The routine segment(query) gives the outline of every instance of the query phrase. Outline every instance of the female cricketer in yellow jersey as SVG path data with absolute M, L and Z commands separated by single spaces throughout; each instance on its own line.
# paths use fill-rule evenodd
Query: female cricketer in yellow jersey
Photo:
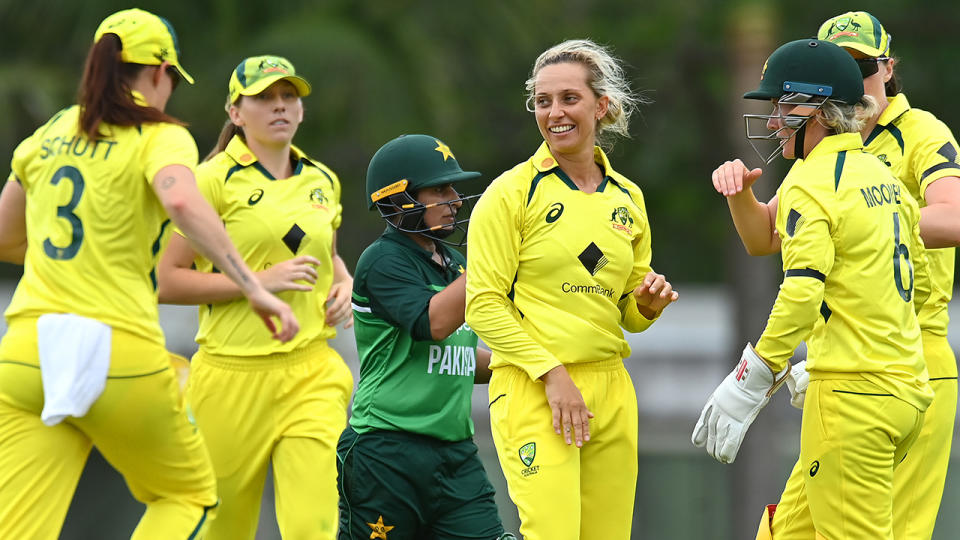
M 650 232 L 642 193 L 634 183 L 612 169 L 605 153 L 596 145 L 598 136 L 610 133 L 627 135 L 628 117 L 636 103 L 617 61 L 603 48 L 585 39 L 560 43 L 539 56 L 528 81 L 529 103 L 545 141 L 530 159 L 496 178 L 477 204 L 469 232 L 471 264 L 467 279 L 467 322 L 491 349 L 490 416 L 495 443 L 511 496 L 520 511 L 522 535 L 529 540 L 629 539 L 636 490 L 638 419 L 635 389 L 622 361 L 631 353 L 620 327 L 634 333 L 646 329 L 677 296 L 668 282 L 651 270 Z
M 221 499 L 218 520 L 212 524 L 207 539 L 254 539 L 266 473 L 273 464 L 278 522 L 284 539 L 334 539 L 337 529 L 336 443 L 345 426 L 347 405 L 353 382 L 348 367 L 327 342 L 341 321 L 352 325 L 350 298 L 352 278 L 336 250 L 336 230 L 341 223 L 340 186 L 337 176 L 323 164 L 308 157 L 291 142 L 304 115 L 301 98 L 310 94 L 310 86 L 286 59 L 275 56 L 258 56 L 244 59 L 230 76 L 227 109 L 229 117 L 215 151 L 197 170 L 200 189 L 219 214 L 244 258 L 267 288 L 289 302 L 301 322 L 301 332 L 295 339 L 280 345 L 253 331 L 259 321 L 242 308 L 238 289 L 219 273 L 219 266 L 196 254 L 184 237 L 175 234 L 160 263 L 160 301 L 200 304 L 199 351 L 194 355 L 186 396 L 211 452 Z
M 135 498 L 147 506 L 132 538 L 200 538 L 217 505 L 215 477 L 206 445 L 185 411 L 158 321 L 154 264 L 167 216 L 237 283 L 261 317 L 279 316 L 283 330 L 275 335 L 286 342 L 296 333 L 297 323 L 289 307 L 268 293 L 244 264 L 216 215 L 196 188 L 192 171 L 197 159 L 196 144 L 180 122 L 162 112 L 179 78 L 193 82 L 180 63 L 176 37 L 168 21 L 136 8 L 109 15 L 97 29 L 81 82 L 79 104 L 62 110 L 16 148 L 11 175 L 0 197 L 0 258 L 25 264 L 24 273 L 6 313 L 9 328 L 0 345 L 0 539 L 56 539 L 91 447 L 95 444 L 106 460 L 122 474 Z M 269 338 L 260 326 L 250 330 Z
M 865 12 L 848 12 L 829 19 L 821 25 L 818 37 L 838 44 L 856 59 L 862 73 L 866 93 L 878 100 L 880 108 L 861 130 L 866 151 L 874 155 L 903 182 L 911 196 L 921 204 L 921 231 L 930 265 L 931 293 L 919 314 L 924 354 L 935 398 L 925 415 L 923 428 L 916 442 L 894 476 L 894 532 L 897 539 L 924 540 L 931 538 L 942 496 L 950 455 L 957 401 L 957 368 L 955 355 L 947 340 L 948 304 L 952 296 L 955 246 L 960 244 L 960 228 L 954 219 L 960 212 L 960 167 L 957 142 L 947 126 L 930 113 L 910 106 L 894 73 L 895 59 L 890 56 L 890 36 L 876 18 Z M 778 202 L 776 196 L 765 205 L 757 201 L 750 187 L 762 173 L 759 169 L 749 170 L 738 159 L 723 165 L 714 172 L 713 180 L 716 190 L 726 196 L 739 234 L 750 253 L 756 255 L 776 252 L 781 245 L 773 226 Z M 793 527 L 794 515 L 805 515 L 806 499 L 802 497 L 802 482 L 798 464 L 776 509 L 774 529 L 785 532 Z M 765 511 L 762 527 L 769 527 L 770 513 Z M 803 395 L 801 391 L 793 401 L 802 404 Z M 803 375 L 802 365 L 798 364 L 793 372 Z
M 842 49 L 828 41 L 798 40 L 779 47 L 765 63 L 759 87 L 743 97 L 774 101 L 772 115 L 748 115 L 748 138 L 778 139 L 783 157 L 797 160 L 778 190 L 777 231 L 781 231 L 784 280 L 765 329 L 755 347 L 747 344 L 739 364 L 710 397 L 693 432 L 693 442 L 722 462 L 733 462 L 748 426 L 790 373 L 789 359 L 801 340 L 807 340 L 809 383 L 804 406 L 799 469 L 808 505 L 787 534 L 773 528 L 775 538 L 854 538 L 893 539 L 893 472 L 919 435 L 924 413 L 933 397 L 923 356 L 920 327 L 916 315 L 930 294 L 926 253 L 919 235 L 919 207 L 906 188 L 879 160 L 864 151 L 859 131 L 876 110 L 876 100 L 864 94 L 863 78 L 854 59 Z M 771 134 L 752 135 L 749 120 L 764 120 Z

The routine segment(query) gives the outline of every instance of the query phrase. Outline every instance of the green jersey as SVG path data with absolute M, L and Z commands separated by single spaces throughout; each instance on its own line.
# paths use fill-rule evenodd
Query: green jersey
M 387 231 L 364 251 L 357 264 L 354 281 L 353 298 L 356 343 L 360 359 L 360 376 L 350 420 L 351 427 L 360 433 L 378 429 L 416 433 L 448 441 L 464 440 L 473 436 L 473 425 L 470 415 L 472 389 L 476 367 L 477 335 L 465 324 L 444 340 L 435 341 L 430 337 L 429 300 L 465 272 L 466 258 L 460 253 L 438 244 L 438 251 L 444 261 L 442 265 L 433 260 L 432 254 L 403 234 L 388 226 Z

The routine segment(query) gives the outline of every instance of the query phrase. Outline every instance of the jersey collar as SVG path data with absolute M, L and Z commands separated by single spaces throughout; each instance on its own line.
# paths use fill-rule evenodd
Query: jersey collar
M 245 167 L 256 164 L 258 167 L 269 179 L 274 180 L 273 176 L 260 165 L 256 156 L 249 148 L 243 139 L 238 135 L 234 135 L 229 142 L 224 151 L 229 156 L 240 166 Z M 305 164 L 309 165 L 313 164 L 303 151 L 294 145 L 291 145 L 291 153 L 295 164 L 293 174 L 296 175 L 301 172 Z
M 397 243 L 416 253 L 421 257 L 436 266 L 441 266 L 433 258 L 433 253 L 425 249 L 417 243 L 411 238 L 394 227 L 388 224 L 382 236 L 384 238 Z M 449 262 L 450 257 L 446 250 L 447 249 L 442 242 L 435 242 L 436 248 L 442 259 Z
M 136 90 L 131 90 L 131 95 L 133 100 L 135 104 L 144 107 L 148 107 L 150 106 L 142 93 Z
M 548 146 L 545 140 L 540 146 L 531 159 L 535 168 L 539 173 L 544 174 L 554 173 L 559 178 L 569 187 L 574 190 L 579 190 L 576 186 L 563 171 L 559 166 Z M 604 172 L 604 178 L 597 190 L 598 192 L 602 192 L 608 181 L 616 182 L 612 177 L 613 170 L 607 156 L 599 146 L 594 146 L 594 161 L 601 166 Z
M 885 126 L 890 124 L 906 112 L 911 108 L 905 94 L 901 93 L 892 98 L 888 98 L 888 104 L 878 119 L 877 124 Z
M 859 149 L 863 149 L 863 142 L 860 133 L 845 133 L 841 134 L 828 136 L 821 140 L 806 158 L 808 160 L 820 155 L 835 154 L 843 151 Z

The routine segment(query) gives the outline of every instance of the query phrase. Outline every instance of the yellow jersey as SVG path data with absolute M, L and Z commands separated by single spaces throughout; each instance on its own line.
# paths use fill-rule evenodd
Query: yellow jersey
M 200 306 L 197 342 L 206 353 L 230 356 L 257 356 L 293 350 L 313 340 L 333 338 L 337 331 L 325 323 L 326 301 L 333 279 L 332 257 L 333 235 L 341 223 L 340 184 L 336 175 L 323 164 L 309 158 L 299 148 L 291 147 L 294 175 L 285 179 L 275 179 L 262 165 L 240 137 L 234 136 L 225 150 L 197 167 L 198 187 L 223 221 L 227 231 L 247 265 L 255 272 L 297 256 L 310 255 L 321 261 L 316 282 L 311 292 L 285 291 L 276 295 L 291 306 L 300 324 L 300 331 L 294 339 L 284 344 L 275 341 L 243 297 L 231 301 Z M 199 255 L 195 261 L 197 271 L 218 272 L 210 261 Z
M 916 313 L 930 295 L 925 249 L 919 235 L 919 207 L 902 183 L 873 156 L 864 152 L 860 134 L 850 133 L 825 137 L 804 160 L 797 160 L 778 190 L 777 229 L 781 235 L 784 281 L 756 350 L 776 372 L 782 371 L 799 342 L 808 338 L 807 368 L 812 379 L 836 377 L 864 378 L 924 411 L 933 397 L 922 352 L 920 329 Z
M 91 142 L 79 129 L 79 105 L 60 111 L 15 149 L 10 179 L 21 183 L 26 195 L 27 248 L 23 275 L 5 315 L 9 321 L 19 317 L 36 317 L 45 313 L 75 313 L 162 343 L 164 339 L 158 321 L 155 268 L 167 217 L 151 186 L 157 171 L 169 165 L 197 166 L 197 146 L 188 131 L 179 125 L 154 123 L 131 127 L 100 125 L 105 137 Z
M 926 206 L 925 191 L 931 183 L 945 176 L 960 176 L 960 162 L 957 143 L 949 128 L 932 114 L 919 109 L 911 108 L 904 93 L 892 98 L 878 120 L 877 125 L 865 141 L 865 150 L 878 157 L 905 186 L 910 194 L 922 207 Z M 948 305 L 952 295 L 954 276 L 955 247 L 927 250 L 930 269 L 931 294 L 919 314 L 921 329 L 925 332 L 940 336 L 947 336 L 948 317 Z M 949 365 L 928 367 L 931 377 L 956 376 L 957 370 L 955 362 L 950 358 Z
M 606 176 L 594 194 L 582 193 L 558 165 L 545 142 L 530 159 L 506 172 L 492 182 L 478 202 L 471 217 L 468 238 L 470 268 L 467 277 L 466 321 L 492 350 L 491 369 L 510 364 L 525 370 L 533 380 L 560 364 L 582 363 L 629 357 L 630 350 L 620 327 L 636 333 L 653 323 L 639 314 L 632 292 L 651 269 L 651 236 L 641 189 L 613 169 L 603 151 L 595 147 L 595 160 Z

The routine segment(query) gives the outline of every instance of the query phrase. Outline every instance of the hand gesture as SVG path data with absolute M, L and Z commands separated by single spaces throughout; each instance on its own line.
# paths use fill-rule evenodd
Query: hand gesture
M 651 271 L 645 277 L 642 283 L 634 289 L 633 293 L 639 310 L 646 318 L 651 319 L 654 317 L 668 305 L 678 299 L 678 292 L 674 291 L 671 284 L 665 280 L 664 276 L 655 272 Z
M 564 367 L 560 365 L 547 372 L 543 377 L 547 399 L 552 411 L 553 428 L 556 434 L 562 434 L 568 445 L 572 443 L 571 432 L 578 448 L 583 446 L 584 441 L 590 441 L 590 434 L 589 419 L 594 417 L 593 413 L 588 410 L 582 395 Z
M 716 191 L 722 195 L 729 197 L 737 194 L 751 187 L 754 182 L 762 175 L 762 169 L 758 168 L 748 170 L 744 164 L 739 158 L 732 161 L 728 161 L 721 165 L 712 172 L 712 182 Z
M 332 327 L 344 322 L 343 328 L 349 328 L 353 326 L 353 316 L 351 300 L 353 281 L 351 278 L 346 278 L 331 285 L 330 292 L 326 301 L 326 324 Z
M 316 268 L 321 264 L 319 260 L 311 256 L 304 255 L 293 258 L 274 265 L 257 273 L 257 277 L 266 289 L 273 294 L 289 290 L 306 292 L 312 290 L 318 276 Z M 299 282 L 306 280 L 310 285 Z
M 275 339 L 285 343 L 293 338 L 299 330 L 299 324 L 289 305 L 279 299 L 262 287 L 258 288 L 246 296 L 251 307 L 261 318 Z M 274 318 L 278 319 L 280 324 L 279 331 L 274 321 Z

